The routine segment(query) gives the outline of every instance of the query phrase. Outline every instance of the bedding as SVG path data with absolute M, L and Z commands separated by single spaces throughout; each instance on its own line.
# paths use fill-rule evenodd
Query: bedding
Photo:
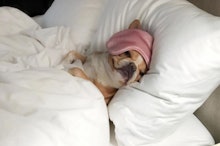
M 106 0 L 55 0 L 52 5 L 44 15 L 39 18 L 38 18 L 40 25 L 44 28 L 46 28 L 56 26 L 65 26 L 71 28 L 72 35 L 74 40 L 74 44 L 82 50 L 87 49 L 91 42 L 91 38 L 95 32 L 97 28 L 98 20 L 104 7 L 103 6 L 106 2 Z
M 92 146 L 107 146 L 109 143 L 109 124 L 107 111 L 103 96 L 95 86 L 91 82 L 72 76 L 66 72 L 62 63 L 61 65 L 62 57 L 69 51 L 75 49 L 74 42 L 69 29 L 64 27 L 56 27 L 43 29 L 29 17 L 20 11 L 14 8 L 2 7 L 0 9 L 0 90 L 1 94 L 0 101 L 0 145 L 3 146 Z
M 214 143 L 214 141 L 212 137 L 208 131 L 200 121 L 193 115 L 189 115 L 189 116 L 185 118 L 181 124 L 174 133 L 173 133 L 164 139 L 161 139 L 154 143 L 152 143 L 145 146 L 201 146 L 212 146 Z M 113 132 L 111 136 L 111 144 L 113 144 L 113 146 L 118 146 L 117 143 L 116 139 L 114 139 L 115 136 Z M 112 133 L 115 129 L 114 125 L 115 124 L 111 123 L 111 131 Z
M 140 83 L 134 83 L 133 85 L 124 87 L 119 90 L 109 105 L 109 110 L 110 118 L 113 122 L 115 126 L 116 137 L 117 141 L 120 146 L 138 146 L 151 144 L 165 138 L 174 133 L 186 117 L 194 113 L 195 110 L 204 103 L 204 102 L 220 83 L 220 60 L 219 56 L 220 52 L 220 31 L 219 27 L 220 23 L 220 19 L 201 10 L 185 0 L 165 0 L 161 1 L 149 0 L 141 0 L 137 1 L 131 0 L 111 0 L 106 3 L 105 10 L 100 20 L 101 22 L 91 48 L 95 48 L 98 50 L 105 48 L 105 43 L 111 35 L 128 27 L 129 23 L 136 19 L 140 20 L 144 29 L 150 33 L 154 38 L 152 57 L 150 68 L 148 72 L 143 78 Z
M 151 66 L 150 71 L 156 71 L 154 66 L 159 60 L 159 67 L 161 62 L 157 56 L 158 46 L 170 46 L 169 33 L 175 31 L 171 29 L 178 21 L 174 23 L 168 23 L 163 20 L 173 21 L 173 19 L 166 19 L 165 15 L 178 17 L 181 13 L 174 14 L 174 10 L 178 10 L 183 7 L 191 9 L 192 6 L 182 0 L 173 1 L 167 0 L 162 1 L 144 0 L 135 1 L 125 0 L 118 1 L 114 0 L 109 1 L 104 8 L 102 5 L 106 0 L 97 0 L 96 3 L 101 5 L 90 5 L 94 1 L 83 0 L 84 5 L 73 5 L 81 3 L 79 1 L 71 0 L 56 0 L 45 15 L 40 17 L 40 24 L 44 27 L 49 27 L 43 29 L 26 15 L 15 9 L 5 7 L 0 9 L 0 31 L 0 50 L 1 54 L 0 63 L 0 89 L 2 94 L 0 104 L 0 130 L 5 132 L 0 132 L 0 145 L 9 146 L 31 146 L 35 145 L 58 146 L 109 146 L 109 123 L 107 110 L 102 96 L 98 90 L 89 82 L 72 76 L 65 72 L 65 66 L 60 62 L 65 54 L 71 50 L 84 51 L 91 41 L 92 45 L 88 51 L 101 50 L 105 49 L 105 41 L 114 33 L 127 27 L 134 18 L 138 18 L 144 23 L 144 29 L 148 30 L 155 37 L 158 42 L 162 41 L 162 44 L 154 42 L 154 62 Z M 134 84 L 129 87 L 122 88 L 116 96 L 109 107 L 109 112 L 115 128 L 110 131 L 116 135 L 118 146 L 159 145 L 167 146 L 186 145 L 200 146 L 213 144 L 213 140 L 209 133 L 205 128 L 191 113 L 201 102 L 205 97 L 198 96 L 199 101 L 191 99 L 192 103 L 185 102 L 187 107 L 176 107 L 184 111 L 167 112 L 164 108 L 162 113 L 152 110 L 154 106 L 159 109 L 164 105 L 163 101 L 170 103 L 171 99 L 165 100 L 163 96 L 159 96 L 153 97 L 159 100 L 154 105 L 147 94 L 151 92 L 146 89 L 149 76 L 167 75 L 159 71 L 145 76 L 144 80 L 139 84 Z M 81 17 L 77 16 L 88 16 L 81 11 L 74 18 L 70 20 L 71 15 L 64 15 L 81 6 L 87 13 L 91 7 L 94 13 L 89 15 L 94 17 L 83 17 L 79 23 L 74 24 L 74 21 L 78 21 Z M 146 124 L 145 118 L 149 118 L 144 112 L 151 112 L 154 117 L 150 117 L 155 124 L 169 127 L 161 132 L 160 126 L 156 127 Z M 218 20 L 198 10 L 201 15 L 215 21 L 215 29 L 219 25 Z M 161 119 L 171 114 L 175 116 L 181 114 L 178 120 L 171 116 L 169 122 Z M 97 19 L 100 13 L 103 14 L 99 21 Z M 201 16 L 193 12 L 196 18 Z M 138 144 L 129 144 L 135 140 Z M 99 11 L 101 6 L 105 13 Z M 178 9 L 174 7 L 170 8 L 175 3 Z M 189 108 L 186 115 L 184 109 Z M 187 20 L 188 25 L 188 18 L 185 18 L 181 23 Z M 140 139 L 144 141 L 141 145 L 139 142 Z M 114 140 L 114 135 L 112 135 L 110 140 Z M 59 13 L 59 18 L 66 17 L 61 19 L 56 19 Z M 182 31 L 180 37 L 185 30 L 184 26 Z M 90 22 L 95 25 L 86 25 Z M 95 40 L 90 40 L 91 35 Z M 165 13 L 167 9 L 172 11 Z M 60 26 L 61 25 L 68 26 L 68 28 Z M 150 134 L 149 138 L 144 134 Z M 174 40 L 175 44 L 180 42 Z M 167 67 L 162 65 L 166 71 Z M 98 12 L 92 8 L 97 8 Z M 84 35 L 79 33 L 84 31 Z M 174 124 L 174 128 L 169 126 Z M 151 133 L 151 128 L 155 128 Z M 148 18 L 151 20 L 143 21 Z M 93 33 L 97 30 L 97 34 Z M 143 120 L 140 116 L 144 116 Z M 158 37 L 160 33 L 162 36 Z

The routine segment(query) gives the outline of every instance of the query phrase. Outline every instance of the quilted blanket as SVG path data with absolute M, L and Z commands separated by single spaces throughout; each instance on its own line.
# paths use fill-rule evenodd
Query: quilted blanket
M 3 146 L 104 146 L 108 145 L 109 135 L 108 116 L 106 106 L 102 95 L 98 90 L 91 82 L 72 76 L 64 70 L 62 59 L 68 51 L 78 48 L 74 42 L 73 34 L 69 28 L 57 27 L 43 29 L 29 17 L 17 9 L 6 7 L 1 7 L 0 10 L 0 98 L 0 145 Z

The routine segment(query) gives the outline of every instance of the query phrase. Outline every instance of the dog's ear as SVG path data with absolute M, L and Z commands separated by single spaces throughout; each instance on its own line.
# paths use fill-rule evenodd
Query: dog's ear
M 136 19 L 129 25 L 129 29 L 141 29 L 141 25 L 139 20 L 137 19 Z

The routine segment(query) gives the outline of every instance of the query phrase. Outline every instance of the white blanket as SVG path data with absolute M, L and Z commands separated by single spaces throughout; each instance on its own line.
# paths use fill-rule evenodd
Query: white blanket
M 108 115 L 103 96 L 91 82 L 72 76 L 65 71 L 60 63 L 65 54 L 70 50 L 75 49 L 80 49 L 79 45 L 74 43 L 74 33 L 69 29 L 62 27 L 58 27 L 42 29 L 29 17 L 18 10 L 6 7 L 1 7 L 0 12 L 0 96 L 0 146 L 107 146 L 109 138 L 109 130 Z

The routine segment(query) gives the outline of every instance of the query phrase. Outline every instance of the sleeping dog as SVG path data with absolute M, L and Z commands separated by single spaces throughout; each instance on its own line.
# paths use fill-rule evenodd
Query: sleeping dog
M 68 69 L 68 71 L 71 75 L 79 77 L 93 82 L 96 87 L 100 90 L 103 95 L 105 99 L 107 105 L 116 92 L 120 87 L 140 80 L 141 77 L 145 74 L 148 69 L 151 53 L 152 41 L 152 37 L 146 32 L 140 29 L 141 28 L 139 20 L 135 20 L 130 24 L 129 29 L 124 30 L 115 34 L 110 38 L 106 44 L 108 51 L 102 52 L 94 52 L 88 56 L 84 56 L 76 51 L 72 51 L 68 53 L 64 60 L 68 63 L 75 63 L 73 62 L 79 59 L 82 63 L 83 68 L 75 67 Z

